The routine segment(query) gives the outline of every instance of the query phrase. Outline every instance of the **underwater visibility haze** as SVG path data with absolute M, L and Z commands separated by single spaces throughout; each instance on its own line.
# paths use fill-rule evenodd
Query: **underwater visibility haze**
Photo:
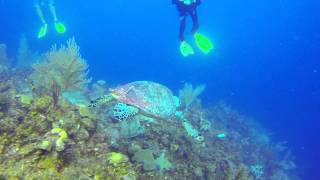
M 257 180 L 320 180 L 320 143 L 319 139 L 320 117 L 320 12 L 320 2 L 309 0 L 230 1 L 198 0 L 142 0 L 138 1 L 120 0 L 107 1 L 19 0 L 0 0 L 0 179 L 134 179 Z M 184 22 L 186 28 L 183 35 Z

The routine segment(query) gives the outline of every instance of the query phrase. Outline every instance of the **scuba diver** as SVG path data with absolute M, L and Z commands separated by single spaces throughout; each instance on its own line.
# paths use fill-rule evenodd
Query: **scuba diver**
M 197 8 L 201 3 L 201 0 L 172 0 L 172 4 L 175 4 L 179 13 L 180 27 L 179 33 L 180 43 L 180 50 L 181 54 L 185 57 L 194 54 L 194 50 L 190 44 L 186 42 L 184 35 L 185 30 L 186 26 L 186 21 L 189 14 L 192 20 L 193 24 L 193 26 L 191 32 L 192 33 L 196 43 L 199 48 L 202 52 L 206 54 L 210 52 L 212 50 L 213 46 L 213 45 L 210 40 L 203 35 L 199 33 L 198 32 L 199 25 L 198 21 Z
M 57 17 L 55 8 L 54 4 L 55 4 L 54 0 L 34 0 L 34 4 L 36 11 L 37 15 L 38 15 L 42 23 L 42 25 L 38 33 L 38 37 L 39 39 L 44 37 L 47 33 L 48 26 L 43 14 L 42 7 L 44 6 L 48 6 L 49 9 L 52 16 L 53 16 L 54 22 L 54 26 L 56 31 L 60 34 L 64 33 L 66 30 L 66 29 L 63 23 L 59 22 Z

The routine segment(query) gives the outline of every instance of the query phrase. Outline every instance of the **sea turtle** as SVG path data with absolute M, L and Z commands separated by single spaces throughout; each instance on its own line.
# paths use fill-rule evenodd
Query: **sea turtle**
M 176 109 L 179 101 L 168 88 L 160 84 L 154 82 L 148 81 L 135 81 L 118 87 L 114 89 L 111 89 L 109 94 L 99 98 L 91 102 L 90 106 L 94 107 L 102 103 L 107 103 L 113 100 L 117 100 L 118 102 L 113 109 L 113 117 L 118 120 L 125 120 L 134 115 L 138 113 L 156 118 L 167 119 L 175 115 Z

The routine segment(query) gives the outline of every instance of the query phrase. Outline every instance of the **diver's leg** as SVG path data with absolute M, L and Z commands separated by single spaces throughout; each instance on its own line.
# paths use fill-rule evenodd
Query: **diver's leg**
M 34 5 L 34 6 L 36 10 L 36 12 L 40 19 L 43 24 L 47 24 L 46 23 L 42 10 L 40 5 L 38 1 L 36 1 Z
M 36 12 L 40 19 L 42 23 L 42 25 L 38 33 L 38 38 L 42 38 L 46 35 L 47 31 L 47 27 L 48 27 L 45 19 L 41 8 L 40 3 L 38 0 L 35 0 L 34 7 L 35 5 Z
M 194 54 L 193 48 L 185 41 L 184 33 L 186 28 L 186 24 L 187 14 L 186 8 L 182 3 L 181 5 L 177 5 L 177 6 L 179 13 L 180 28 L 179 31 L 180 46 L 180 50 L 181 54 L 185 57 Z
M 48 4 L 49 8 L 55 22 L 58 21 L 58 20 L 55 7 L 54 0 L 50 0 Z
M 190 44 L 188 44 L 185 40 L 184 34 L 186 26 L 186 22 L 187 16 L 185 15 L 181 16 L 180 17 L 180 30 L 179 34 L 180 40 L 180 51 L 183 56 L 186 57 L 190 55 L 193 55 L 194 53 L 194 51 Z
M 199 25 L 197 11 L 195 8 L 194 10 L 190 12 L 190 15 L 192 19 L 193 25 L 191 32 L 193 34 L 194 34 L 198 31 L 199 27 Z
M 187 18 L 184 14 L 182 17 L 181 15 L 179 19 L 180 21 L 180 22 L 179 37 L 181 42 L 184 41 L 185 37 L 184 39 L 184 34 L 186 27 L 186 18 Z
M 49 0 L 48 5 L 51 13 L 53 17 L 54 21 L 55 28 L 58 33 L 63 33 L 67 30 L 66 29 L 63 23 L 59 22 L 58 18 L 57 17 L 56 9 L 55 7 L 54 0 Z
M 199 27 L 198 18 L 197 12 L 195 8 L 190 14 L 193 22 L 193 26 L 192 31 L 191 31 L 195 39 L 195 41 L 197 45 L 202 52 L 206 54 L 210 52 L 213 48 L 213 45 L 211 41 L 205 36 L 197 32 Z

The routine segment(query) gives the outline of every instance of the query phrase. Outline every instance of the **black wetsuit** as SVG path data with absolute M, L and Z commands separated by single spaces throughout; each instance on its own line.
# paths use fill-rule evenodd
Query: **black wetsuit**
M 190 15 L 192 19 L 193 25 L 191 32 L 194 34 L 196 32 L 197 32 L 199 26 L 198 19 L 197 10 L 197 6 L 201 4 L 201 0 L 196 0 L 189 5 L 184 4 L 182 1 L 178 0 L 172 0 L 172 3 L 176 5 L 179 12 L 180 20 L 180 30 L 179 35 L 180 41 L 184 41 L 184 34 L 186 26 L 186 19 L 188 15 Z

